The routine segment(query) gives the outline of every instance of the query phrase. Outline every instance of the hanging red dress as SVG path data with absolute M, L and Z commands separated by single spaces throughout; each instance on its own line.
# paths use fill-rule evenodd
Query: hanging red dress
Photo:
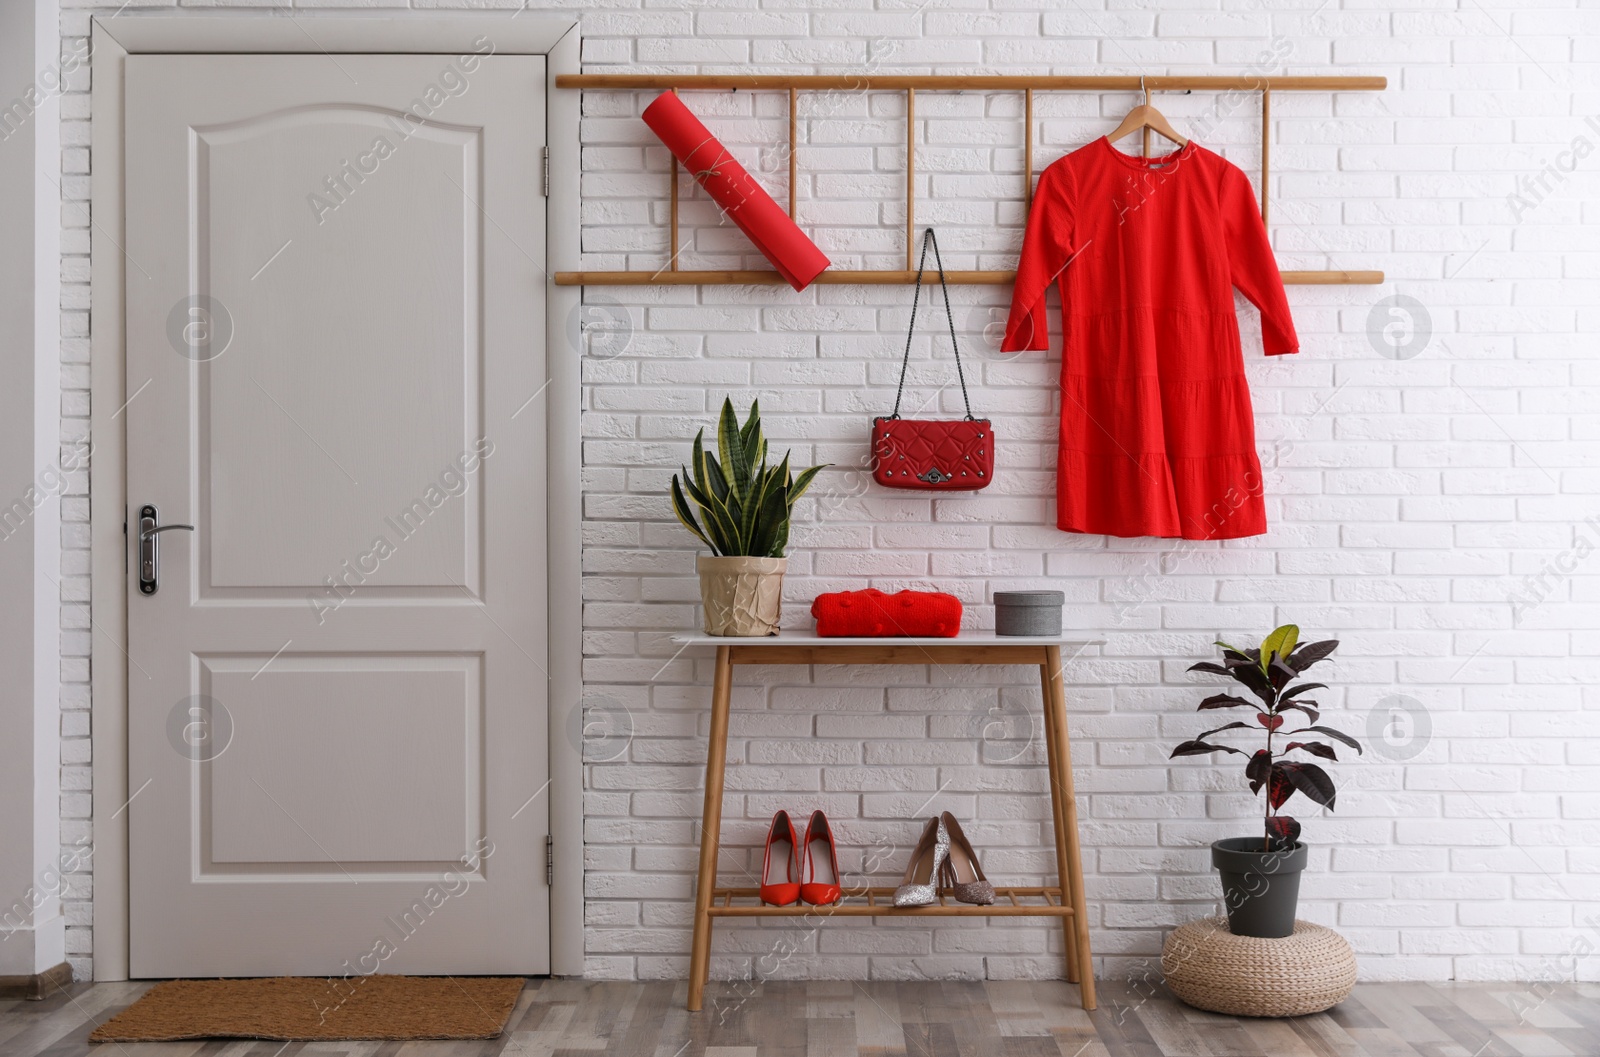
M 1101 138 L 1056 161 L 1041 174 L 1029 216 L 1002 350 L 1047 350 L 1049 341 L 1044 294 L 1053 283 L 1060 290 L 1064 325 L 1057 505 L 1060 530 L 1093 534 L 1220 539 L 1257 535 L 1266 531 L 1261 474 L 1232 289 L 1236 287 L 1259 309 L 1265 354 L 1296 353 L 1298 345 L 1283 286 L 1250 183 L 1242 170 L 1192 141 L 1174 153 L 1150 159 L 1128 156 Z

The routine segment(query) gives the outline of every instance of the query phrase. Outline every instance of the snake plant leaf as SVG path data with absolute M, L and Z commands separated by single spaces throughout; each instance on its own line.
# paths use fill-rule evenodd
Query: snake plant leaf
M 725 398 L 719 420 L 717 434 L 717 447 L 721 470 L 733 493 L 741 502 L 747 497 L 750 485 L 750 464 L 746 461 L 744 446 L 740 441 L 741 431 L 731 400 Z
M 761 426 L 758 413 L 758 402 L 752 404 L 750 417 L 740 434 L 740 451 L 753 477 L 757 467 L 765 467 L 767 445 Z
M 712 495 L 702 490 L 692 481 L 683 482 L 689 495 L 701 509 L 707 533 L 711 538 L 714 553 L 724 556 L 739 554 L 736 525 L 729 519 L 724 505 Z
M 796 502 L 807 490 L 818 473 L 825 468 L 826 464 L 808 468 L 801 472 L 789 487 L 787 496 L 788 506 L 791 510 Z
M 675 515 L 691 532 L 720 556 L 783 557 L 789 539 L 792 508 L 823 466 L 810 467 L 796 478 L 791 471 L 789 452 L 778 467 L 767 464 L 768 442 L 762 431 L 758 402 L 752 402 L 749 414 L 741 425 L 731 399 L 725 399 L 718 415 L 715 452 L 707 447 L 704 427 L 695 434 L 690 465 L 672 479 L 672 498 Z
M 751 540 L 751 552 L 760 556 L 781 557 L 788 540 L 790 524 L 784 494 L 781 488 L 773 488 L 764 496 L 758 520 L 758 535 Z
M 708 451 L 704 453 L 702 465 L 707 486 L 706 492 L 725 503 L 731 492 L 729 482 L 718 460 Z
M 761 427 L 759 411 L 759 399 L 753 401 L 746 421 L 740 430 L 740 441 L 742 445 L 748 446 L 752 436 L 759 436 L 761 432 Z M 731 407 L 731 399 L 725 398 L 725 402 Z
M 763 468 L 752 480 L 750 493 L 742 512 L 740 531 L 741 539 L 751 546 L 750 549 L 754 552 L 756 526 L 765 508 L 768 493 L 781 488 L 779 475 L 772 472 L 767 468 Z M 785 471 L 787 467 L 787 456 L 784 465 Z
M 704 427 L 697 432 L 693 442 L 690 465 L 694 468 L 693 479 L 702 491 L 709 491 L 706 482 L 703 469 L 704 459 L 704 450 L 703 443 Z
M 716 553 L 717 548 L 707 536 L 696 520 L 680 485 L 678 476 L 674 475 L 671 482 L 671 495 L 674 512 L 684 526 Z M 686 468 L 683 475 L 687 477 Z
M 1283 660 L 1288 658 L 1298 642 L 1299 627 L 1290 623 L 1276 628 L 1263 639 L 1260 649 L 1260 664 L 1264 673 L 1269 672 L 1269 667 L 1274 657 Z

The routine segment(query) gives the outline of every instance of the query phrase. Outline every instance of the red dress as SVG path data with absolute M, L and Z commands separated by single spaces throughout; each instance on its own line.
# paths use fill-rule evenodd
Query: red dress
M 1094 534 L 1221 539 L 1257 535 L 1266 531 L 1262 483 L 1232 290 L 1235 286 L 1260 310 L 1264 352 L 1272 356 L 1299 351 L 1285 292 L 1250 183 L 1239 168 L 1192 142 L 1172 154 L 1147 160 L 1123 154 L 1102 137 L 1058 160 L 1042 172 L 1029 216 L 1002 350 L 1046 350 L 1049 343 L 1044 297 L 1050 284 L 1059 286 L 1064 322 L 1057 507 L 1060 530 Z

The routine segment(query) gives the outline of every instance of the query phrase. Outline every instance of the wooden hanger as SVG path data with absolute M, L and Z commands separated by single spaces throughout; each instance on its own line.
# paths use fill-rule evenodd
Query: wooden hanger
M 1137 130 L 1143 130 L 1143 157 L 1150 158 L 1150 132 L 1154 131 L 1181 148 L 1187 145 L 1188 140 L 1176 132 L 1164 116 L 1149 103 L 1149 91 L 1145 84 L 1145 78 L 1141 76 L 1140 81 L 1144 102 L 1130 111 L 1119 126 L 1105 138 L 1112 143 Z

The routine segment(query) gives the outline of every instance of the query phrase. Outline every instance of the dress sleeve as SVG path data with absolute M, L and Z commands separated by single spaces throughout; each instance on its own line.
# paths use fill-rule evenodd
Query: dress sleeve
M 1229 164 L 1224 170 L 1219 198 L 1231 281 L 1260 312 L 1264 351 L 1267 356 L 1298 352 L 1298 342 L 1281 277 L 1251 185 L 1241 170 Z
M 1058 279 L 1073 252 L 1073 206 L 1067 179 L 1055 165 L 1042 172 L 1028 216 L 1009 316 L 1000 351 L 1046 350 L 1050 346 L 1045 293 Z

